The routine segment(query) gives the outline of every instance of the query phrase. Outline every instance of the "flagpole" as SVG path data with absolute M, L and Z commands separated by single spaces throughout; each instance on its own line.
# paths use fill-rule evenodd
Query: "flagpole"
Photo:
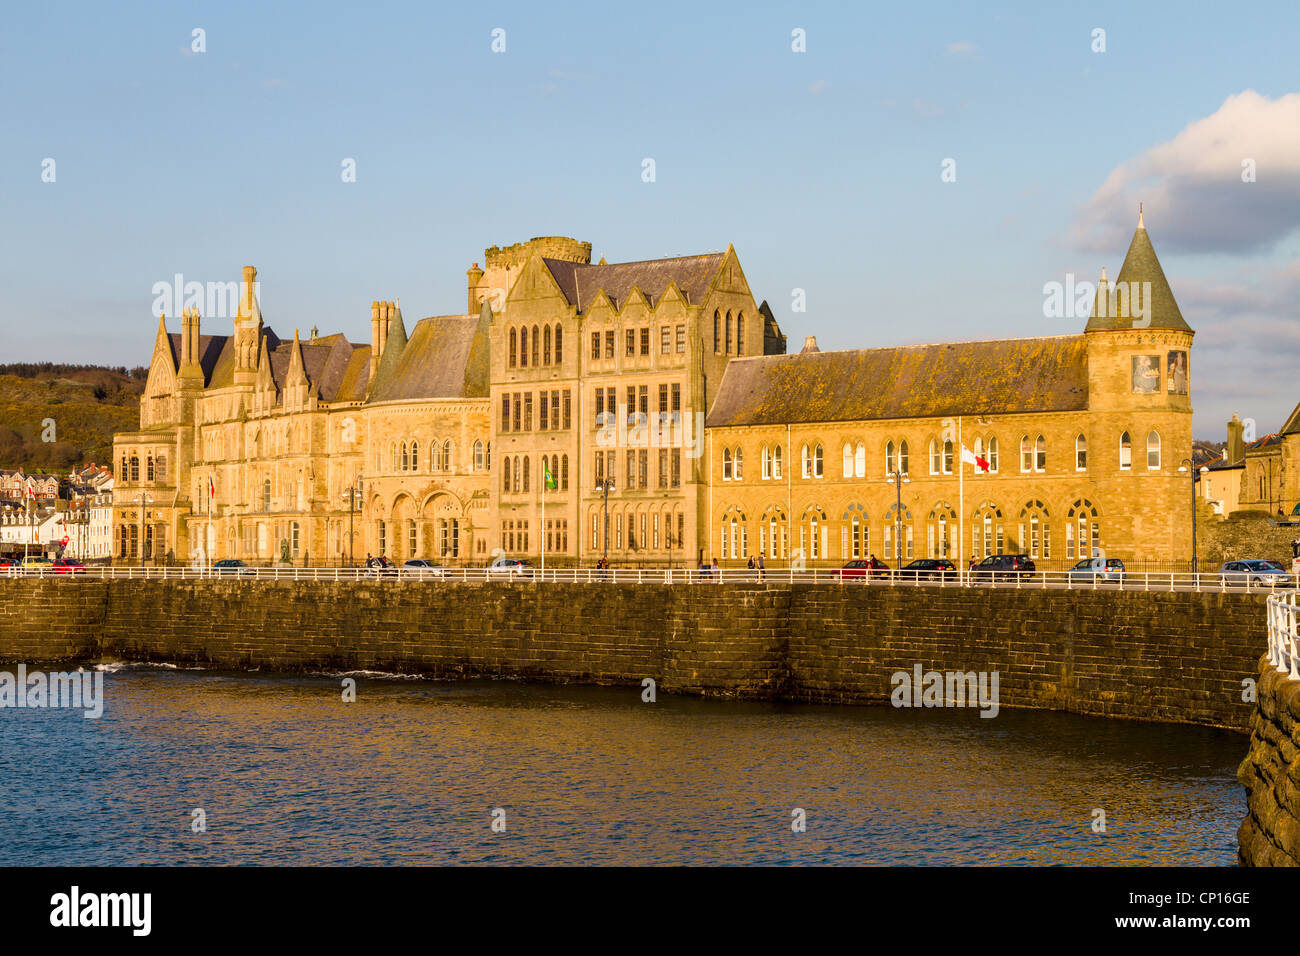
M 211 474 L 209 477 L 209 490 L 207 514 L 207 522 L 206 535 L 204 544 L 205 566 L 205 573 L 210 575 L 211 563 L 211 556 L 208 552 L 212 544 L 211 523 L 212 500 L 214 491 L 214 486 Z
M 542 580 L 544 581 L 545 577 L 545 493 L 549 478 L 549 466 L 545 454 L 543 460 L 543 469 L 541 495 L 541 521 L 538 530 L 538 539 L 541 546 L 541 559 L 540 563 Z
M 959 457 L 959 508 L 957 533 L 958 537 L 958 559 L 959 580 L 964 581 L 966 576 L 966 566 L 964 560 L 964 524 L 965 520 L 964 501 L 964 458 L 965 448 L 962 436 L 962 419 L 959 414 L 958 421 L 958 443 L 961 450 Z

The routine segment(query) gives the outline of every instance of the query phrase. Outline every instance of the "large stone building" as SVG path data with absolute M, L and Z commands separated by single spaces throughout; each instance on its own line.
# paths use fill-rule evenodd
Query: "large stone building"
M 831 566 L 860 555 L 964 555 L 1023 549 L 1051 563 L 1102 549 L 1125 558 L 1187 559 L 1191 517 L 1178 469 L 1192 447 L 1187 360 L 1193 333 L 1183 320 L 1141 222 L 1114 288 L 1104 284 L 1082 335 L 822 353 L 812 341 L 793 356 L 766 303 L 757 304 L 734 251 L 617 264 L 591 263 L 591 244 L 554 236 L 491 250 L 468 270 L 466 313 L 423 318 L 407 329 L 397 301 L 372 303 L 370 344 L 352 344 L 342 335 L 281 338 L 264 325 L 248 266 L 231 335 L 201 335 L 198 311 L 186 308 L 178 335 L 160 321 L 138 432 L 116 435 L 118 560 L 221 558 L 335 565 L 369 553 L 477 566 L 499 552 L 556 565 L 592 562 L 607 550 L 613 563 L 682 566 L 713 558 L 740 565 L 760 549 L 770 562 Z M 963 444 L 990 467 L 959 476 Z

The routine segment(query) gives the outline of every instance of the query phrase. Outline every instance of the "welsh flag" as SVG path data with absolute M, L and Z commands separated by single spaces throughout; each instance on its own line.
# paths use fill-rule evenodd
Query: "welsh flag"
M 961 453 L 961 460 L 963 464 L 970 464 L 988 473 L 990 469 L 989 463 L 982 457 L 976 455 L 962 444 Z
M 557 483 L 555 478 L 550 469 L 548 460 L 545 457 L 543 458 L 544 482 L 546 489 L 555 490 L 557 487 Z

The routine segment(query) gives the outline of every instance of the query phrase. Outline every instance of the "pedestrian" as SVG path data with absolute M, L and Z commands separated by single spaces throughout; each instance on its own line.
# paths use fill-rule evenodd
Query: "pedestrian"
M 756 568 L 756 558 L 752 555 L 748 558 L 747 567 L 750 573 L 749 577 L 752 579 L 757 579 Z
M 718 583 L 721 583 L 720 568 L 717 558 L 716 557 L 712 559 L 711 566 L 711 573 L 716 579 Z
M 760 552 L 757 557 L 757 566 L 758 578 L 760 582 L 765 581 L 764 562 L 762 553 Z
M 708 580 L 710 573 L 710 566 L 701 555 L 699 570 L 698 568 L 701 580 Z

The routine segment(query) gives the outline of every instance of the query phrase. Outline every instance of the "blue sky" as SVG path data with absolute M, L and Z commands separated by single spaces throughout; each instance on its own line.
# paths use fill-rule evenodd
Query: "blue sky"
M 152 286 L 178 272 L 197 282 L 237 280 L 242 264 L 258 265 L 264 316 L 282 334 L 315 326 L 366 341 L 371 300 L 400 298 L 407 319 L 464 310 L 465 269 L 488 247 L 543 235 L 574 235 L 612 262 L 736 247 L 757 299 L 768 299 L 795 350 L 812 333 L 824 349 L 1078 332 L 1083 320 L 1043 318 L 1043 283 L 1118 272 L 1143 197 L 1148 229 L 1197 341 L 1192 355 L 1197 437 L 1220 438 L 1231 413 L 1257 418 L 1260 433 L 1276 428 L 1299 399 L 1292 371 L 1300 354 L 1300 152 L 1288 137 L 1300 134 L 1299 6 L 1292 2 L 1217 10 L 1209 4 L 931 4 L 870 9 L 858 4 L 264 4 L 226 3 L 28 4 L 8 10 L 0 29 L 0 282 L 0 360 L 146 364 L 155 328 Z M 1241 184 L 1236 155 L 1258 157 L 1258 182 Z M 807 312 L 791 313 L 792 289 L 806 289 Z M 941 162 L 956 159 L 957 182 L 940 182 Z M 356 159 L 357 182 L 341 182 L 343 159 Z M 492 29 L 505 29 L 506 52 L 491 52 Z M 806 30 L 806 53 L 791 51 L 793 29 Z M 41 182 L 43 159 L 56 160 L 56 182 Z M 1106 52 L 1091 50 L 1095 27 L 1106 29 Z M 205 30 L 206 52 L 191 51 L 193 29 Z M 643 158 L 656 162 L 655 182 L 641 181 Z

